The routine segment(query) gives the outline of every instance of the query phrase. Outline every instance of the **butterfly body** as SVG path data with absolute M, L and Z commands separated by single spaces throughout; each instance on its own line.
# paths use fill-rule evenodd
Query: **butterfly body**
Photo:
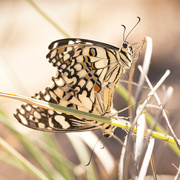
M 52 78 L 52 84 L 43 91 L 41 91 L 32 97 L 38 99 L 83 111 L 108 117 L 114 113 L 115 111 L 112 104 L 114 92 L 120 78 L 127 68 L 129 68 L 133 59 L 133 52 L 131 47 L 128 42 L 124 42 L 120 49 L 111 45 L 91 40 L 70 38 L 52 42 L 49 46 L 50 51 L 47 55 L 48 60 L 53 66 L 57 68 L 57 75 Z M 101 128 L 105 136 L 110 137 L 115 128 L 115 127 L 107 124 L 96 122 L 91 120 L 73 116 L 71 115 L 48 110 L 33 106 L 29 104 L 25 104 L 18 108 L 15 114 L 16 119 L 21 123 L 29 127 L 40 130 L 54 132 L 71 132 L 91 130 Z

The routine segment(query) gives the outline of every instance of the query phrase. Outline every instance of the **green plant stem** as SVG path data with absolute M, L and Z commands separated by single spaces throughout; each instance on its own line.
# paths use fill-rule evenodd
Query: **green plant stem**
M 22 165 L 24 167 L 36 178 L 39 179 L 47 180 L 49 179 L 34 166 L 22 156 L 14 149 L 7 143 L 1 138 L 0 139 L 0 146 L 2 147 L 10 154 L 19 161 Z
M 0 92 L 0 96 L 7 97 L 13 99 L 19 100 L 23 102 L 27 103 L 43 108 L 48 109 L 73 115 L 82 117 L 88 119 L 105 123 L 115 126 L 125 129 L 129 130 L 131 128 L 131 124 L 127 121 L 121 120 L 114 120 L 107 117 L 97 115 L 74 109 L 66 107 L 51 103 L 46 102 L 31 98 L 9 93 Z M 174 139 L 170 136 L 166 135 L 162 132 L 157 132 L 150 130 L 148 130 L 148 131 L 152 137 L 169 142 L 175 144 L 175 143 Z M 179 157 L 180 155 L 180 151 L 178 149 L 177 153 Z M 136 131 L 136 127 L 132 130 L 135 131 Z M 180 140 L 177 141 L 180 143 Z M 119 86 L 118 89 L 120 88 Z M 125 91 L 124 93 L 126 93 Z
M 45 13 L 39 8 L 35 2 L 31 0 L 27 0 L 37 12 L 39 12 L 50 24 L 51 22 L 52 27 L 53 26 L 66 37 L 67 37 L 67 38 L 71 36 L 59 26 Z

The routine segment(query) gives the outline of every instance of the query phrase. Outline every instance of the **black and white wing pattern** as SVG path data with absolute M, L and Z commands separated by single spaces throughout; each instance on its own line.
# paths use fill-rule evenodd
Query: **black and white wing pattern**
M 104 82 L 114 82 L 118 81 L 118 73 L 122 74 L 126 68 L 129 68 L 131 64 L 133 55 L 132 48 L 127 42 L 124 42 L 122 48 L 120 49 L 116 47 L 107 44 L 85 39 L 63 39 L 52 42 L 49 46 L 50 51 L 46 56 L 51 64 L 59 70 L 62 74 L 70 79 L 69 83 L 73 84 L 75 88 L 80 84 L 79 80 L 81 81 L 89 79 L 94 82 L 94 88 L 96 92 L 100 91 Z
M 72 115 L 58 112 L 42 108 L 30 104 L 24 103 L 26 104 L 21 105 L 21 107 L 17 109 L 15 114 L 14 115 L 19 122 L 24 125 L 31 128 L 44 131 L 57 132 L 68 132 L 75 131 L 73 132 L 92 129 L 96 129 L 97 127 L 95 124 L 93 127 L 92 123 L 88 123 L 82 118 L 77 117 Z M 61 73 L 57 72 L 57 75 L 52 77 L 52 81 L 51 86 L 47 87 L 45 90 L 35 94 L 32 98 L 49 102 L 76 109 L 80 109 L 84 111 L 88 112 L 89 110 L 83 106 L 81 102 L 77 99 L 75 91 L 71 88 L 65 82 L 61 76 Z
M 49 46 L 50 51 L 47 56 L 49 62 L 61 72 L 64 78 L 68 84 L 71 84 L 72 88 L 76 89 L 80 96 L 84 95 L 91 98 L 95 93 L 99 93 L 104 86 L 104 91 L 103 100 L 105 108 L 104 107 L 105 113 L 111 112 L 112 108 L 112 102 L 114 91 L 119 80 L 122 75 L 125 71 L 125 69 L 130 67 L 133 57 L 133 53 L 132 48 L 128 42 L 124 42 L 121 48 L 114 47 L 114 46 L 103 43 L 85 39 L 63 39 L 52 42 Z
M 75 39 L 63 39 L 52 42 L 49 46 L 50 51 L 47 55 L 48 60 L 53 66 L 57 68 L 57 75 L 53 77 L 51 86 L 33 96 L 34 98 L 57 104 L 64 106 L 91 113 L 104 116 L 108 116 L 114 113 L 112 102 L 115 88 L 126 68 L 129 68 L 133 59 L 133 52 L 131 47 L 128 42 L 124 42 L 121 48 L 118 48 L 104 43 L 83 39 Z M 29 104 L 25 104 L 16 110 L 15 116 L 18 121 L 24 125 L 39 130 L 55 132 L 71 132 L 93 130 L 93 129 L 102 128 L 103 133 L 106 137 L 110 137 L 115 127 L 109 125 L 78 117 L 73 116 L 69 114 L 61 113 L 41 108 Z M 99 95 L 103 90 L 103 96 Z

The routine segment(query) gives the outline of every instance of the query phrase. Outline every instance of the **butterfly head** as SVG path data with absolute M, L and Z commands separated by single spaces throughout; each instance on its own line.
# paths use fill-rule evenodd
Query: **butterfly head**
M 133 49 L 131 45 L 126 41 L 124 41 L 120 50 L 120 53 L 121 59 L 126 66 L 126 68 L 129 68 L 130 67 L 133 60 Z
M 130 34 L 140 21 L 141 20 L 140 17 L 137 17 L 138 19 L 137 23 L 134 26 L 126 36 L 125 37 L 126 26 L 122 25 L 124 27 L 123 40 L 124 41 L 121 49 L 120 50 L 120 55 L 121 59 L 126 66 L 126 68 L 129 68 L 131 65 L 133 58 L 133 49 L 131 45 L 127 42 L 127 39 Z

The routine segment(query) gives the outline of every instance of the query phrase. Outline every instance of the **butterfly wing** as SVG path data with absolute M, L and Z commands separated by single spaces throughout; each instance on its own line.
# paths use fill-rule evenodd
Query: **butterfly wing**
M 28 127 L 35 129 L 44 131 L 57 132 L 68 132 L 85 131 L 100 128 L 100 124 L 96 124 L 95 122 L 91 120 L 87 120 L 83 118 L 77 117 L 69 114 L 57 112 L 55 111 L 42 108 L 32 105 L 26 103 L 26 104 L 21 105 L 16 111 L 14 115 L 17 120 L 22 124 Z M 65 82 L 61 76 L 61 73 L 58 72 L 56 76 L 52 78 L 52 82 L 51 86 L 46 88 L 45 90 L 35 94 L 33 98 L 53 103 L 61 105 L 66 107 L 70 107 L 76 109 L 82 110 L 89 113 L 89 109 L 83 106 L 81 102 L 77 98 L 77 96 L 74 90 L 67 84 Z M 95 106 L 94 109 L 96 109 Z
M 52 42 L 49 47 L 50 51 L 47 55 L 50 63 L 57 68 L 63 74 L 64 78 L 68 77 L 67 83 L 72 84 L 74 89 L 80 90 L 78 87 L 82 88 L 84 82 L 91 81 L 93 85 L 95 91 L 98 92 L 101 90 L 103 85 L 107 78 L 107 75 L 111 75 L 111 69 L 112 71 L 117 64 L 118 66 L 118 62 L 117 58 L 119 53 L 118 51 L 119 49 L 113 46 L 98 42 L 82 39 L 65 39 Z

